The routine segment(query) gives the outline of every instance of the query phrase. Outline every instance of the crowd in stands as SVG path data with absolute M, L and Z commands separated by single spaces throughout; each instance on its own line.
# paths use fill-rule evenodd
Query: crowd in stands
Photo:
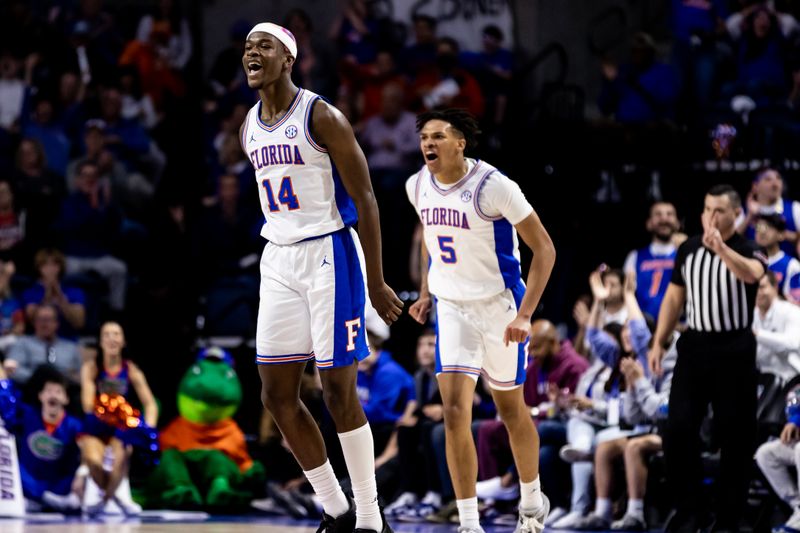
M 0 408 L 6 426 L 24 434 L 42 430 L 65 444 L 57 471 L 27 473 L 26 497 L 57 510 L 72 506 L 86 476 L 109 493 L 93 510 L 101 509 L 125 481 L 130 458 L 124 437 L 101 425 L 92 440 L 75 439 L 93 415 L 100 384 L 124 395 L 135 389 L 144 422 L 155 428 L 161 411 L 152 398 L 173 398 L 178 377 L 191 363 L 197 338 L 218 335 L 253 338 L 258 297 L 261 214 L 254 188 L 252 165 L 240 148 L 239 127 L 255 99 L 240 65 L 245 36 L 256 21 L 239 20 L 229 28 L 229 46 L 219 51 L 203 79 L 186 2 L 161 0 L 149 10 L 92 0 L 48 5 L 12 0 L 0 7 L 0 354 Z M 800 379 L 800 264 L 798 257 L 800 206 L 784 146 L 797 135 L 796 106 L 800 96 L 797 2 L 675 1 L 671 5 L 671 55 L 660 54 L 661 44 L 645 32 L 632 35 L 628 61 L 597 60 L 602 86 L 595 103 L 606 119 L 597 121 L 599 164 L 635 162 L 654 170 L 675 154 L 667 148 L 686 127 L 704 132 L 690 153 L 717 159 L 771 159 L 780 165 L 748 173 L 739 231 L 765 249 L 772 273 L 761 280 L 754 325 L 760 372 L 776 376 L 782 393 Z M 554 507 L 551 527 L 633 529 L 664 519 L 670 496 L 659 491 L 660 429 L 667 411 L 675 338 L 661 376 L 650 375 L 644 357 L 679 244 L 698 223 L 678 197 L 652 202 L 644 227 L 652 242 L 622 258 L 609 251 L 596 271 L 575 258 L 571 284 L 553 280 L 541 318 L 532 327 L 524 395 L 541 435 L 541 482 Z M 436 107 L 464 107 L 479 118 L 483 132 L 481 154 L 502 165 L 512 150 L 515 57 L 510 36 L 491 24 L 483 29 L 481 50 L 462 50 L 456 35 L 440 35 L 435 17 L 419 14 L 399 33 L 395 22 L 374 17 L 366 0 L 350 0 L 330 28 L 317 28 L 310 13 L 295 8 L 281 21 L 297 38 L 298 54 L 292 74 L 296 84 L 327 97 L 350 119 L 367 158 L 381 213 L 387 281 L 399 291 L 413 293 L 417 275 L 415 218 L 402 193 L 406 178 L 420 167 L 415 114 Z M 379 489 L 394 520 L 448 522 L 456 513 L 445 456 L 442 404 L 435 377 L 435 330 L 367 323 L 374 353 L 359 366 L 358 393 L 375 434 Z M 502 523 L 518 489 L 507 435 L 486 390 L 479 385 L 472 413 L 480 467 L 479 497 L 493 504 L 484 512 Z M 275 497 L 290 502 L 308 488 L 265 413 L 257 444 Z M 796 459 L 785 445 L 798 442 L 800 420 L 793 421 L 762 446 L 755 458 L 778 496 L 797 509 L 797 484 L 782 471 Z M 511 172 L 554 233 L 560 259 L 562 247 L 589 245 L 558 240 L 560 223 L 584 217 L 564 199 L 546 196 L 557 187 Z M 318 378 L 309 370 L 302 396 L 323 428 L 332 426 L 321 400 Z M 642 232 L 628 215 L 624 234 L 605 233 L 610 248 L 629 247 Z M 657 187 L 622 198 L 629 206 L 662 197 Z M 610 201 L 617 193 L 610 177 L 592 201 Z M 105 441 L 112 442 L 112 472 L 102 469 Z M 526 168 L 528 153 L 508 158 L 510 169 Z M 252 350 L 245 350 L 238 373 L 246 375 Z M 136 364 L 121 355 L 121 345 L 131 345 Z M 717 130 L 713 145 L 706 132 L 720 123 L 731 127 Z M 122 491 L 119 507 L 136 512 Z M 255 394 L 245 404 L 259 405 Z

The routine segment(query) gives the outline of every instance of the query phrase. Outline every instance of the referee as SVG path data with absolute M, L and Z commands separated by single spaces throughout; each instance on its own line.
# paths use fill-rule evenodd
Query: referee
M 757 394 L 756 343 L 751 327 L 758 281 L 765 272 L 766 259 L 756 245 L 735 232 L 735 219 L 741 212 L 741 198 L 730 185 L 716 185 L 706 194 L 702 216 L 703 234 L 688 239 L 678 250 L 673 273 L 661 307 L 652 349 L 648 355 L 649 369 L 659 375 L 666 344 L 684 311 L 688 328 L 678 341 L 678 358 L 673 376 L 664 446 L 668 477 L 676 505 L 676 513 L 668 526 L 668 531 L 694 531 L 703 524 L 700 494 L 702 470 L 699 429 L 711 403 L 714 415 L 714 426 L 721 444 L 721 462 L 715 524 L 712 531 L 739 531 L 738 523 L 745 501 L 755 442 Z

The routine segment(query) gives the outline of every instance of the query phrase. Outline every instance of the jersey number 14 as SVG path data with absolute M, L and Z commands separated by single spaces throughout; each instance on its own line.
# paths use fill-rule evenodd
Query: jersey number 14
M 293 190 L 291 177 L 287 176 L 282 178 L 277 198 L 280 203 L 286 206 L 288 210 L 292 211 L 300 208 L 299 200 Z M 270 212 L 276 212 L 280 210 L 280 206 L 276 202 L 273 190 L 270 180 L 266 179 L 261 181 L 266 193 L 268 205 Z

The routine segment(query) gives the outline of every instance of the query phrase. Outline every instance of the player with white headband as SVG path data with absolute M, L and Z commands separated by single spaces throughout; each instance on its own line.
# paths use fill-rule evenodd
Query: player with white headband
M 259 23 L 248 33 L 242 62 L 250 88 L 259 90 L 259 102 L 250 110 L 240 130 L 241 145 L 254 167 L 265 221 L 261 234 L 268 240 L 261 259 L 260 303 L 256 336 L 258 370 L 262 381 L 262 398 L 323 505 L 324 515 L 320 530 L 335 533 L 366 532 L 391 533 L 377 503 L 373 437 L 356 392 L 357 362 L 369 354 L 366 338 L 365 308 L 367 292 L 376 311 L 388 325 L 402 313 L 402 303 L 383 280 L 379 216 L 364 154 L 355 139 L 352 128 L 343 114 L 316 94 L 293 85 L 290 74 L 297 55 L 297 44 L 290 31 L 273 23 Z M 354 502 L 345 496 L 329 462 L 320 430 L 299 398 L 300 382 L 308 361 L 314 360 L 320 371 L 324 400 L 336 425 L 353 490 Z M 358 235 L 352 228 L 360 218 Z M 362 254 L 359 234 L 365 247 Z

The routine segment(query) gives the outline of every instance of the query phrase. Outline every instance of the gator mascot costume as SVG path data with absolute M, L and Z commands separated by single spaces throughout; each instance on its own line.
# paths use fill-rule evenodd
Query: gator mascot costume
M 160 432 L 160 441 L 162 452 L 160 463 L 150 476 L 144 503 L 149 508 L 192 509 L 202 508 L 212 511 L 235 511 L 247 507 L 250 501 L 262 493 L 265 485 L 265 471 L 261 464 L 253 461 L 249 455 L 243 433 L 232 417 L 239 407 L 242 397 L 241 385 L 232 366 L 233 358 L 223 349 L 212 347 L 201 351 L 196 362 L 190 367 L 179 384 L 177 400 L 180 415 Z

